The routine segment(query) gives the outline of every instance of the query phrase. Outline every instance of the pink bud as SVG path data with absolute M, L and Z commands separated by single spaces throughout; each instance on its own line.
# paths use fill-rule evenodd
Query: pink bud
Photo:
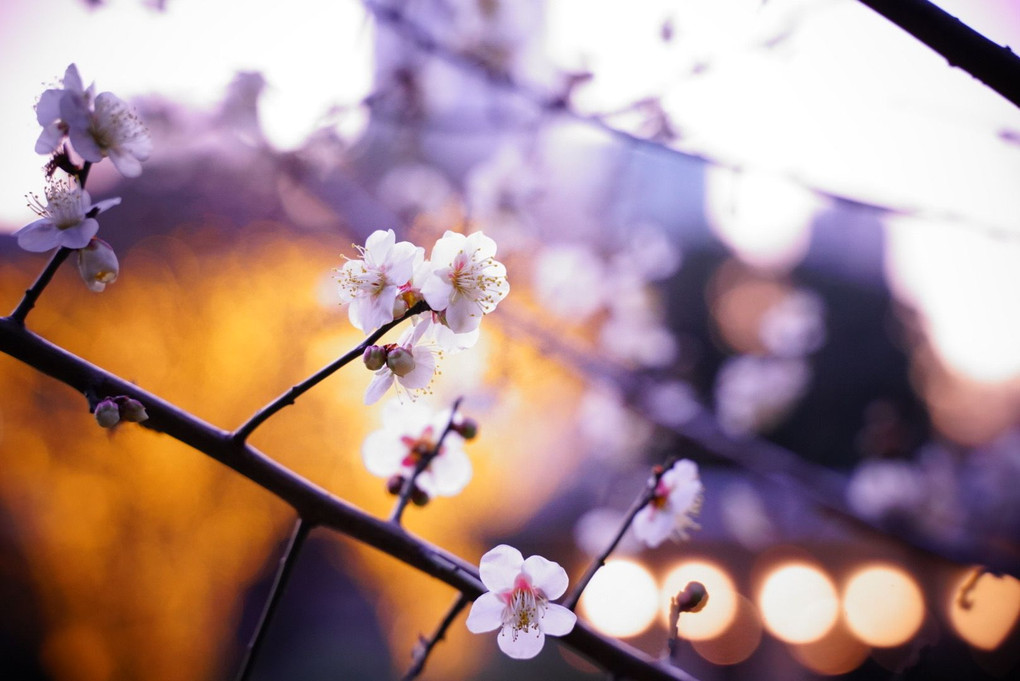
M 386 364 L 395 375 L 401 377 L 405 376 L 415 369 L 415 361 L 412 354 L 409 350 L 398 346 L 387 353 L 386 360 Z
M 376 371 L 380 369 L 386 364 L 387 354 L 385 348 L 373 345 L 366 348 L 363 354 L 363 360 L 367 368 L 372 371 Z
M 120 414 L 123 420 L 137 423 L 142 422 L 148 419 L 147 413 L 143 405 L 138 401 L 131 398 L 125 398 L 120 405 Z

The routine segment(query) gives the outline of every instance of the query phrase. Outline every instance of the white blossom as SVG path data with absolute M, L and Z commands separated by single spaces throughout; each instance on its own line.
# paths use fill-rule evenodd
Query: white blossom
M 43 252 L 59 247 L 78 249 L 86 247 L 98 231 L 99 226 L 96 215 L 120 203 L 120 198 L 111 198 L 92 205 L 88 192 L 72 182 L 50 182 L 45 191 L 47 205 L 43 206 L 37 197 L 32 197 L 30 207 L 39 215 L 39 219 L 23 227 L 14 234 L 20 247 L 31 252 Z
M 349 303 L 348 312 L 351 324 L 368 334 L 394 319 L 395 306 L 400 303 L 406 311 L 406 303 L 397 300 L 401 293 L 409 289 L 412 277 L 424 258 L 424 250 L 406 241 L 397 242 L 393 230 L 377 230 L 369 236 L 364 247 L 356 247 L 363 258 L 355 260 L 348 260 L 338 272 L 339 293 L 342 305 Z
M 569 581 L 565 570 L 558 564 L 536 555 L 525 559 L 518 549 L 505 545 L 499 545 L 483 555 L 479 565 L 480 578 L 488 591 L 474 601 L 466 622 L 467 628 L 474 633 L 485 633 L 499 629 L 497 640 L 500 649 L 511 658 L 526 659 L 536 656 L 543 648 L 546 635 L 563 636 L 572 630 L 576 622 L 576 615 L 565 607 L 551 602 L 561 596 L 566 590 Z
M 700 511 L 704 488 L 699 477 L 697 464 L 687 459 L 681 459 L 661 475 L 657 481 L 653 479 L 649 482 L 655 484 L 652 499 L 635 515 L 632 525 L 635 536 L 651 548 L 659 546 L 664 540 L 672 535 L 686 540 L 688 531 L 701 528 L 692 518 Z
M 61 111 L 68 110 L 66 121 L 69 127 L 68 135 L 73 147 L 85 160 L 95 163 L 108 156 L 118 171 L 125 177 L 137 177 L 141 172 L 141 162 L 147 160 L 152 150 L 152 141 L 148 130 L 134 111 L 128 104 L 110 92 L 103 92 L 96 97 L 93 111 L 83 110 L 78 102 L 66 98 Z
M 370 474 L 389 479 L 393 476 L 409 477 L 423 456 L 432 451 L 450 421 L 451 413 L 449 409 L 436 413 L 419 403 L 405 403 L 391 399 L 383 407 L 381 429 L 369 434 L 361 449 L 363 461 Z M 466 486 L 472 475 L 471 462 L 463 450 L 463 438 L 452 430 L 446 437 L 438 453 L 415 480 L 415 485 L 430 497 L 456 495 Z
M 58 148 L 64 137 L 68 132 L 68 127 L 61 112 L 62 106 L 70 110 L 90 110 L 94 97 L 94 84 L 85 89 L 76 65 L 72 63 L 67 67 L 62 82 L 62 88 L 53 88 L 45 90 L 36 105 L 36 117 L 43 130 L 35 144 L 35 151 L 40 154 L 49 154 Z M 62 104 L 66 100 L 70 100 L 70 104 Z
M 509 292 L 509 286 L 504 265 L 494 259 L 496 252 L 496 243 L 481 232 L 465 235 L 448 231 L 436 243 L 432 250 L 429 274 L 422 285 L 421 293 L 431 308 L 440 313 L 446 325 L 456 333 L 467 333 L 477 329 L 482 316 L 492 311 Z

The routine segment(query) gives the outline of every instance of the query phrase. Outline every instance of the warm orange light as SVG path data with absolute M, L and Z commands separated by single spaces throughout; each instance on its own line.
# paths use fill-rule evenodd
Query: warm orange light
M 831 579 L 817 567 L 801 562 L 790 562 L 775 568 L 766 578 L 759 593 L 758 602 L 763 615 L 766 628 L 776 637 L 791 643 L 808 643 L 822 638 L 835 624 L 838 613 L 838 597 Z
M 629 560 L 617 559 L 606 563 L 596 574 L 585 590 L 579 604 L 583 614 L 597 630 L 608 635 L 622 637 L 636 636 L 646 630 L 653 623 L 657 609 L 658 590 L 654 578 L 644 566 Z
M 1008 575 L 996 576 L 988 573 L 977 575 L 973 570 L 960 577 L 951 591 L 949 610 L 950 621 L 960 637 L 975 647 L 985 650 L 993 650 L 999 646 L 1015 625 L 1020 615 L 1020 581 Z
M 915 580 L 900 568 L 890 565 L 872 565 L 859 570 L 847 582 L 844 592 L 844 611 L 848 627 L 862 642 L 879 647 L 891 647 L 899 645 L 910 639 L 921 626 L 925 612 L 922 593 Z
M 837 620 L 836 624 L 822 637 L 809 643 L 790 645 L 790 652 L 802 665 L 818 674 L 832 676 L 849 673 L 862 664 L 871 652 L 871 648 L 857 639 L 843 622 Z
M 736 601 L 737 605 L 735 617 L 731 625 L 718 637 L 708 640 L 693 640 L 692 645 L 701 657 L 716 665 L 732 665 L 741 663 L 753 654 L 761 640 L 762 634 L 761 620 L 756 608 L 747 598 L 738 595 Z
M 670 599 L 685 588 L 690 581 L 698 581 L 705 585 L 709 600 L 701 611 L 694 613 L 681 613 L 678 623 L 678 631 L 681 638 L 692 640 L 705 640 L 714 638 L 722 634 L 734 620 L 737 610 L 737 593 L 733 581 L 722 568 L 713 563 L 705 561 L 688 561 L 678 565 L 664 578 L 661 593 L 664 620 L 668 623 Z

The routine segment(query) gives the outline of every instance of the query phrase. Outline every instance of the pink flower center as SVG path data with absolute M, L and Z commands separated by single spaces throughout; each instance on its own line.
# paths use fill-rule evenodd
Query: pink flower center
M 401 436 L 401 442 L 407 447 L 408 452 L 402 461 L 402 465 L 407 467 L 414 468 L 421 459 L 432 451 L 435 447 L 434 434 L 434 428 L 430 425 L 425 428 L 418 439 L 408 436 Z
M 516 641 L 521 632 L 526 632 L 533 629 L 536 633 L 540 631 L 539 623 L 543 617 L 548 604 L 548 600 L 540 589 L 534 588 L 525 574 L 519 574 L 515 580 L 513 588 L 502 593 L 501 597 L 505 604 L 502 615 L 503 626 L 511 628 L 512 639 Z

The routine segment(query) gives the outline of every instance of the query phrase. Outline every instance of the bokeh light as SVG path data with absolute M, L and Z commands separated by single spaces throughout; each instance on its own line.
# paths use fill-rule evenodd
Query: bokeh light
M 610 636 L 627 637 L 639 634 L 646 630 L 654 621 L 658 606 L 658 592 L 654 578 L 644 566 L 630 560 L 619 559 L 609 561 L 598 571 L 585 590 L 579 604 L 584 615 L 596 629 Z
M 1008 575 L 997 576 L 989 573 L 976 573 L 972 570 L 959 577 L 950 592 L 949 615 L 951 623 L 958 634 L 971 645 L 982 650 L 993 650 L 999 646 L 1016 624 L 1020 613 L 1020 581 Z
M 694 613 L 681 613 L 678 623 L 678 631 L 681 638 L 694 641 L 712 639 L 722 634 L 733 622 L 737 614 L 737 603 L 738 595 L 732 579 L 724 569 L 709 561 L 695 560 L 681 563 L 672 569 L 663 580 L 661 592 L 663 618 L 668 624 L 669 618 L 670 600 L 683 590 L 690 581 L 699 581 L 704 585 L 708 594 L 708 601 L 701 611 Z
M 764 580 L 758 596 L 758 603 L 763 615 L 765 626 L 776 637 L 791 643 L 809 643 L 823 637 L 836 623 L 839 607 L 838 595 L 831 579 L 818 567 L 802 562 L 789 562 L 774 568 Z
M 899 645 L 910 639 L 921 626 L 925 612 L 922 592 L 914 579 L 901 568 L 891 565 L 870 565 L 862 568 L 855 572 L 846 583 L 843 599 L 846 622 L 852 632 L 864 642 L 873 646 L 890 647 Z
M 739 594 L 736 599 L 736 613 L 731 625 L 720 635 L 714 638 L 693 640 L 692 645 L 699 655 L 713 664 L 724 665 L 739 664 L 751 656 L 757 648 L 762 638 L 762 625 L 760 615 L 752 602 Z
M 822 637 L 810 642 L 790 645 L 789 649 L 794 658 L 805 667 L 818 674 L 829 676 L 834 676 L 849 673 L 863 663 L 871 651 L 870 647 L 863 643 L 851 633 L 849 629 L 840 619 Z

